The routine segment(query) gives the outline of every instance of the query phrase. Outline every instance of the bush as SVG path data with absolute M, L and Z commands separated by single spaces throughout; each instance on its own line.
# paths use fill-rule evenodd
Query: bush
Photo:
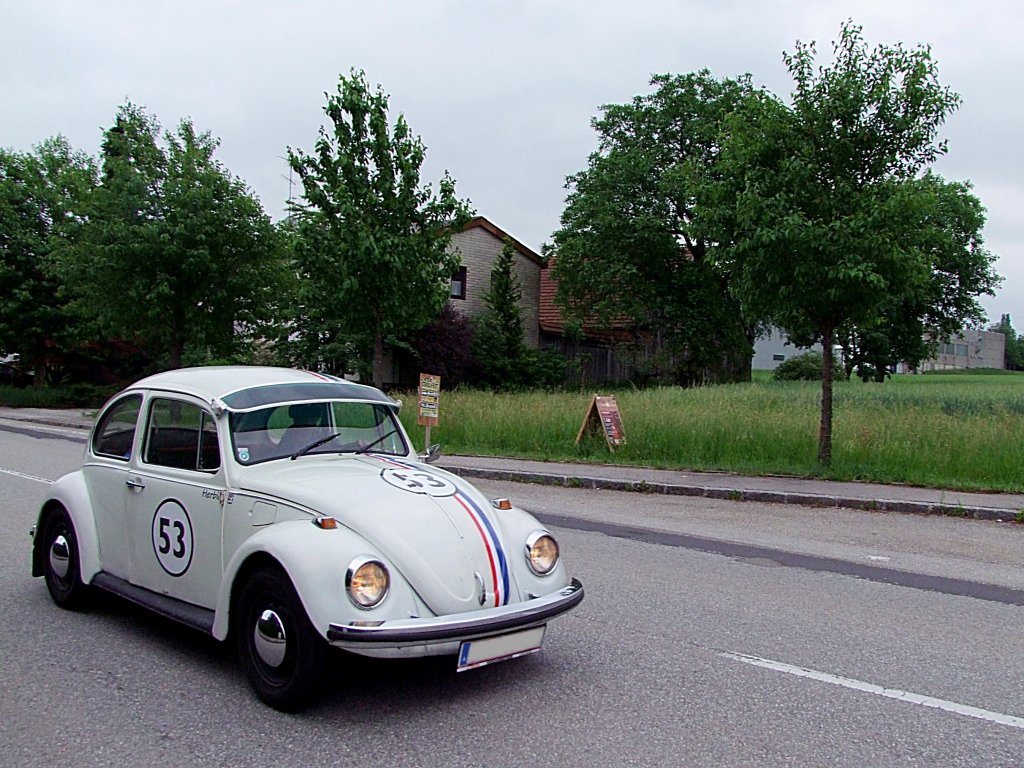
M 559 389 L 564 386 L 567 365 L 567 361 L 558 350 L 550 348 L 542 349 L 528 349 L 524 355 L 524 365 L 527 372 L 527 380 L 523 383 L 528 388 L 552 390 Z
M 780 381 L 822 381 L 823 357 L 822 353 L 815 351 L 810 351 L 788 359 L 781 363 L 774 371 L 773 379 Z M 836 355 L 833 359 L 833 380 L 845 379 L 845 374 L 839 359 Z
M 17 408 L 99 408 L 108 399 L 120 389 L 120 385 L 96 385 L 84 383 L 78 383 L 67 386 L 36 388 L 17 388 L 0 384 L 0 405 Z
M 456 388 L 466 381 L 472 366 L 473 329 L 468 318 L 457 311 L 449 301 L 445 306 L 437 320 L 417 333 L 412 342 L 414 354 L 403 358 L 400 367 L 405 377 L 402 382 L 405 387 L 415 387 L 419 381 L 414 372 L 428 373 L 440 376 L 442 385 L 446 389 Z

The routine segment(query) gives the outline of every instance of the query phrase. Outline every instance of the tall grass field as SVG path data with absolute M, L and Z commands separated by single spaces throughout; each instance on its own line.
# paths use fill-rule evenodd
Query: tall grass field
M 902 483 L 952 489 L 1024 492 L 1024 375 L 897 375 L 885 383 L 837 382 L 834 391 L 833 464 L 825 470 L 816 462 L 821 383 L 773 381 L 756 373 L 754 383 L 685 389 L 679 388 L 601 391 L 616 396 L 627 444 L 611 453 L 601 436 L 575 443 L 593 392 L 499 394 L 477 391 L 443 392 L 440 403 L 440 424 L 432 428 L 431 442 L 441 442 L 446 454 L 478 454 L 544 460 L 617 463 L 657 467 Z M 416 393 L 406 393 L 401 418 L 419 447 L 423 444 L 423 428 L 416 426 Z

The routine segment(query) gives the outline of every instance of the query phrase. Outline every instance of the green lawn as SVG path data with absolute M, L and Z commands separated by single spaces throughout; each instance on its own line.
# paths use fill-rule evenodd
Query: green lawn
M 611 454 L 601 440 L 589 440 L 578 449 L 574 443 L 592 394 L 553 393 L 497 394 L 475 391 L 445 392 L 441 398 L 441 424 L 432 430 L 431 441 L 440 441 L 447 453 L 511 456 L 547 460 L 601 462 L 760 474 L 778 474 L 901 483 L 956 489 L 1024 491 L 1024 375 L 949 375 L 897 376 L 883 384 L 836 382 L 834 399 L 833 466 L 825 471 L 816 464 L 821 384 L 806 382 L 775 382 L 762 372 L 756 372 L 754 383 L 689 389 L 673 388 L 615 392 L 628 444 Z M 416 426 L 415 394 L 406 394 L 402 418 L 419 446 L 423 446 L 422 429 Z

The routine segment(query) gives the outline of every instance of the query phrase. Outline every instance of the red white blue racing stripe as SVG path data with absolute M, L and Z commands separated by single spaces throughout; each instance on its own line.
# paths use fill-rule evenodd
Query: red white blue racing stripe
M 469 517 L 477 530 L 486 552 L 490 568 L 491 581 L 494 586 L 494 607 L 508 604 L 510 593 L 510 577 L 506 556 L 496 529 L 486 512 L 471 497 L 456 487 L 454 495 L 446 498 L 452 498 Z M 388 465 L 420 473 L 430 474 L 421 466 L 410 464 L 375 454 L 366 454 Z

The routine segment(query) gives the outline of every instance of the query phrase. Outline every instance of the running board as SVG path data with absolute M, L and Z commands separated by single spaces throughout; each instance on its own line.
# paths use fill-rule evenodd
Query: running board
M 116 595 L 165 617 L 181 623 L 212 636 L 215 612 L 189 603 L 136 586 L 120 578 L 101 571 L 94 576 L 91 585 Z

